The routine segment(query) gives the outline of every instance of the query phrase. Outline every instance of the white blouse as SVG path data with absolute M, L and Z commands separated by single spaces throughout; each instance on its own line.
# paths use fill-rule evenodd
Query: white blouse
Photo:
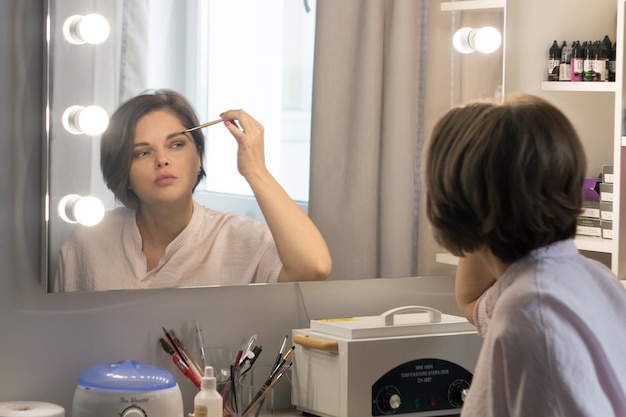
M 269 228 L 265 224 L 241 215 L 217 212 L 194 202 L 194 210 L 190 222 L 168 246 L 163 257 L 155 269 L 147 272 L 147 259 L 142 251 L 142 241 L 135 217 L 135 211 L 122 207 L 108 212 L 100 224 L 90 227 L 78 225 L 61 249 L 54 291 L 82 291 L 200 286 L 213 285 L 236 285 L 261 282 L 276 282 L 282 265 Z
M 484 334 L 484 341 L 462 416 L 499 417 L 624 417 L 626 413 L 626 290 L 609 269 L 580 255 L 572 240 L 565 240 L 536 250 L 510 266 L 500 278 L 480 297 L 474 312 L 474 319 L 480 333 Z

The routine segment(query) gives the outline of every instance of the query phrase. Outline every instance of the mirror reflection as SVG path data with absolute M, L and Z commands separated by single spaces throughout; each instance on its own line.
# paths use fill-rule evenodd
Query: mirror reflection
M 222 213 L 206 208 L 193 200 L 193 191 L 206 175 L 204 167 L 204 137 L 194 110 L 184 96 L 172 90 L 158 90 L 153 93 L 144 93 L 125 102 L 112 116 L 108 127 L 101 137 L 100 160 L 105 183 L 123 206 L 105 214 L 101 222 L 95 225 L 78 225 L 62 247 L 53 288 L 59 291 L 83 291 L 219 285 L 232 285 L 326 279 L 330 273 L 331 261 L 326 243 L 313 223 L 293 201 L 266 168 L 264 158 L 264 131 L 261 124 L 243 110 L 229 110 L 220 114 L 222 123 L 238 143 L 237 164 L 240 173 L 250 185 L 266 219 L 267 224 L 233 213 Z
M 48 275 L 51 290 L 64 291 L 207 285 L 315 279 L 325 279 L 331 267 L 325 242 L 306 214 L 308 194 L 308 151 L 315 12 L 300 2 L 276 0 L 262 3 L 245 0 L 235 2 L 150 0 L 73 2 L 49 1 L 49 204 Z M 193 185 L 179 195 L 166 197 L 139 193 L 142 184 L 133 174 L 138 163 L 173 170 L 173 154 L 184 148 L 194 152 L 198 162 L 185 165 L 194 170 Z M 205 250 L 173 254 L 166 251 L 181 244 L 171 237 L 185 238 L 185 226 L 203 220 L 214 225 L 205 229 Z M 161 94 L 174 96 L 188 104 L 187 115 L 161 103 L 139 118 L 131 106 L 116 111 L 121 103 L 132 103 L 136 96 L 153 99 Z M 129 162 L 125 153 L 112 153 L 101 161 L 100 150 L 111 147 L 106 137 L 123 138 L 134 152 Z M 214 118 L 228 109 L 242 109 L 246 112 L 227 112 L 219 126 L 167 137 Z M 189 258 L 191 252 L 196 256 L 212 255 L 221 261 L 205 262 L 212 270 L 193 269 L 180 273 L 189 265 L 202 263 Z M 170 172 L 157 175 L 157 186 L 166 187 L 187 177 Z M 132 205 L 122 192 L 110 192 L 116 187 L 132 191 L 140 204 Z M 81 218 L 81 213 L 105 217 L 102 221 Z M 222 214 L 217 211 L 242 213 L 254 219 Z M 106 28 L 109 34 L 91 33 L 98 26 Z M 106 236 L 114 235 L 123 244 L 115 245 Z M 174 92 L 154 94 L 153 90 L 165 88 Z M 128 271 L 135 271 L 136 280 L 128 280 Z M 247 260 L 234 269 L 237 259 Z
M 100 166 L 103 121 L 97 115 L 111 116 L 121 104 L 146 91 L 166 88 L 183 94 L 197 113 L 197 123 L 220 120 L 217 125 L 204 128 L 204 156 L 201 161 L 207 177 L 195 185 L 192 201 L 219 212 L 235 212 L 269 224 L 271 220 L 264 218 L 238 161 L 239 142 L 219 114 L 238 108 L 264 126 L 265 166 L 283 190 L 307 213 L 309 188 L 309 154 L 313 162 L 311 211 L 334 257 L 332 280 L 445 274 L 429 227 L 420 216 L 423 190 L 420 186 L 421 151 L 435 120 L 451 106 L 470 99 L 499 96 L 503 78 L 503 47 L 489 55 L 452 52 L 452 35 L 461 28 L 504 27 L 504 2 L 321 1 L 310 6 L 306 0 L 227 0 L 111 0 L 71 1 L 50 0 L 48 139 L 48 202 L 46 282 L 54 277 L 61 247 L 80 221 L 92 222 L 114 211 L 132 210 L 116 199 L 104 181 Z M 87 34 L 76 16 L 86 16 L 98 12 L 109 22 L 109 36 L 99 43 L 103 36 Z M 323 29 L 316 36 L 315 98 L 311 94 L 315 19 Z M 194 124 L 177 118 L 180 126 L 172 126 L 150 140 L 186 130 Z M 78 219 L 85 212 L 99 215 L 94 219 Z M 95 119 L 99 123 L 88 128 L 83 121 Z M 66 33 L 78 38 L 72 41 L 62 38 Z M 311 124 L 315 140 L 310 147 Z M 472 10 L 462 9 L 467 2 Z

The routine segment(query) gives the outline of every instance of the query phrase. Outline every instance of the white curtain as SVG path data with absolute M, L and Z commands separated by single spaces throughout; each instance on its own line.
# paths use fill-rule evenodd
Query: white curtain
M 428 26 L 428 0 L 318 0 L 313 93 L 313 111 L 311 148 L 311 181 L 309 214 L 327 240 L 333 259 L 333 271 L 330 279 L 351 279 L 411 276 L 417 273 L 417 251 L 420 198 L 420 158 L 424 132 L 422 127 Z

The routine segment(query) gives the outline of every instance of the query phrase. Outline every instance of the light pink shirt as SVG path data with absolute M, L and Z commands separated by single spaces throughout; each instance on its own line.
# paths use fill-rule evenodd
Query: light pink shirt
M 485 338 L 468 396 L 462 411 L 462 417 L 626 417 L 626 289 L 607 268 L 580 255 L 573 242 L 565 240 L 534 251 L 528 256 L 513 264 L 479 300 L 474 313 L 475 323 Z
M 142 249 L 142 240 L 135 219 L 135 211 L 124 208 L 118 208 L 108 213 L 100 224 L 92 227 L 77 226 L 62 248 L 59 258 L 59 265 L 55 282 L 55 290 L 74 291 L 178 287 L 214 285 L 233 285 L 277 281 L 282 266 L 271 233 L 266 225 L 249 218 L 231 213 L 224 214 L 195 203 L 191 221 L 168 246 L 163 257 L 155 269 L 147 272 L 147 261 Z

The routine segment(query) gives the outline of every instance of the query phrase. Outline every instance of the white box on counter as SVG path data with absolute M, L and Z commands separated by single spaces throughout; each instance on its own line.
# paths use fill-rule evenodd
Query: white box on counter
M 293 329 L 293 340 L 296 345 L 292 375 L 292 402 L 300 411 L 323 417 L 344 417 L 383 416 L 394 414 L 405 416 L 439 416 L 459 413 L 462 406 L 462 393 L 469 388 L 482 342 L 474 327 L 463 317 L 448 315 L 424 306 L 407 306 L 390 310 L 378 316 L 332 318 L 323 320 L 311 320 L 309 329 Z

